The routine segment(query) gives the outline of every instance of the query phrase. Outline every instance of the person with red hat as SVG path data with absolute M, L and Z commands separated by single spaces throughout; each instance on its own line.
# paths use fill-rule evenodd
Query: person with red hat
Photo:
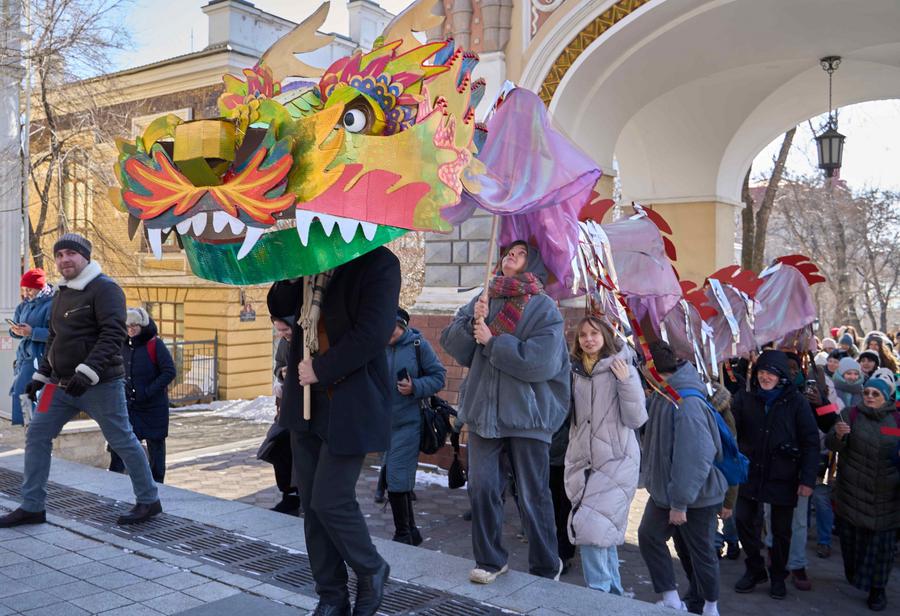
M 56 290 L 54 286 L 47 283 L 45 272 L 38 267 L 24 272 L 20 282 L 22 301 L 14 311 L 13 323 L 9 324 L 9 332 L 11 336 L 20 340 L 14 365 L 14 380 L 9 393 L 12 398 L 12 423 L 16 425 L 24 425 L 25 410 L 22 406 L 21 397 L 25 392 L 26 385 L 32 380 L 32 376 L 43 356 L 49 333 L 49 319 L 51 303 Z M 28 404 L 33 405 L 29 399 Z

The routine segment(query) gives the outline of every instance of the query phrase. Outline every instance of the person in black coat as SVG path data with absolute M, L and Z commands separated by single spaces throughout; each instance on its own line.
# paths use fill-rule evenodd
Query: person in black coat
M 319 351 L 310 359 L 303 360 L 304 336 L 300 321 L 294 324 L 279 419 L 280 424 L 291 431 L 292 451 L 301 494 L 306 543 L 320 601 L 317 614 L 350 615 L 347 566 L 353 569 L 358 578 L 354 616 L 369 616 L 375 614 L 381 602 L 390 568 L 374 547 L 356 498 L 355 488 L 366 453 L 388 449 L 390 436 L 390 393 L 395 380 L 388 370 L 385 350 L 395 326 L 401 280 L 399 261 L 387 248 L 380 247 L 333 270 L 324 292 L 318 326 Z M 269 305 L 284 304 L 278 314 L 301 314 L 303 280 L 277 282 L 270 291 Z M 309 384 L 311 393 L 311 421 L 303 419 L 303 386 Z M 316 277 L 316 284 L 325 282 L 322 275 Z
M 125 372 L 125 387 L 129 418 L 137 440 L 146 441 L 152 476 L 157 483 L 164 483 L 166 450 L 165 440 L 168 436 L 169 418 L 169 402 L 167 387 L 176 378 L 176 369 L 171 355 L 163 341 L 157 337 L 158 332 L 156 324 L 143 308 L 132 308 L 127 311 L 126 322 L 128 337 L 122 348 L 122 354 Z M 126 465 L 114 451 L 110 450 L 110 471 L 124 473 Z
M 786 594 L 784 579 L 791 537 L 791 522 L 798 495 L 809 497 L 815 485 L 819 451 L 819 442 L 816 422 L 807 400 L 792 380 L 787 355 L 781 351 L 767 350 L 760 355 L 755 368 L 751 391 L 738 391 L 732 406 L 740 450 L 750 461 L 748 481 L 740 486 L 735 516 L 740 542 L 747 555 L 745 575 L 734 585 L 737 592 L 751 592 L 757 584 L 770 579 L 770 596 L 781 600 Z M 771 565 L 767 576 L 762 555 L 761 526 L 763 502 L 771 504 L 772 547 L 770 551 Z

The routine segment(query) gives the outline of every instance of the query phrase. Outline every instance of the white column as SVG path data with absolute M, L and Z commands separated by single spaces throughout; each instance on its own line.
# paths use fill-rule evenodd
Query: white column
M 6 57 L 0 64 L 0 319 L 11 318 L 19 301 L 19 281 L 22 271 L 22 234 L 21 201 L 22 194 L 19 146 L 19 111 L 22 71 L 14 57 Z M 0 416 L 10 417 L 11 408 L 8 393 L 12 380 L 12 365 L 18 340 L 9 337 L 6 321 L 0 321 Z M 21 35 L 18 16 L 19 2 L 3 2 L 2 7 L 7 14 L 2 15 L 4 47 L 10 50 L 18 49 Z

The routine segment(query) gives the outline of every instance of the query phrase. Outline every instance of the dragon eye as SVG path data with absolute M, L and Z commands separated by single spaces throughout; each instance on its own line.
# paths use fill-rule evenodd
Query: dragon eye
M 366 128 L 368 123 L 366 114 L 359 108 L 347 110 L 342 119 L 343 126 L 348 132 L 355 133 L 363 132 Z

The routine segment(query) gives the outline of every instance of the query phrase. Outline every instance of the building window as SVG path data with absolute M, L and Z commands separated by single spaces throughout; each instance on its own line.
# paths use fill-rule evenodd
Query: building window
M 62 207 L 60 213 L 63 217 L 62 226 L 68 230 L 84 230 L 88 228 L 93 218 L 94 194 L 94 184 L 86 153 L 76 150 L 70 154 L 71 159 L 66 162 L 63 173 L 62 200 Z
M 172 302 L 144 302 L 144 307 L 156 323 L 158 330 L 158 336 L 166 342 L 170 344 L 184 339 L 184 304 Z

